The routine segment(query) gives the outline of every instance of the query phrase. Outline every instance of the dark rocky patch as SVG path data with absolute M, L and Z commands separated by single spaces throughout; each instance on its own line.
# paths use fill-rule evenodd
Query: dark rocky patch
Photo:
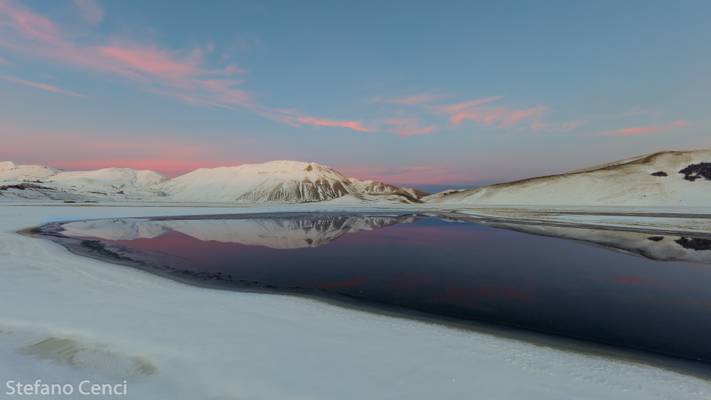
M 684 175 L 684 179 L 694 182 L 698 179 L 703 178 L 707 180 L 711 180 L 711 163 L 704 162 L 696 164 L 692 164 L 683 169 L 678 172 Z
M 0 191 L 4 191 L 13 189 L 22 191 L 27 190 L 33 189 L 38 190 L 51 190 L 50 188 L 43 186 L 35 184 L 27 183 L 19 183 L 21 184 L 4 185 L 0 185 Z
M 82 240 L 80 245 L 87 249 L 94 254 L 98 255 L 112 259 L 124 261 L 131 261 L 131 259 L 123 256 L 107 248 L 105 244 L 98 240 Z
M 674 242 L 678 243 L 681 246 L 687 249 L 692 249 L 698 251 L 711 250 L 711 239 L 710 239 L 682 237 Z
M 651 173 L 652 176 L 661 177 L 666 177 L 669 175 L 666 172 L 662 171 L 659 171 Z
M 652 237 L 648 237 L 648 240 L 656 242 L 659 242 L 663 240 L 665 238 L 662 236 L 650 236 Z

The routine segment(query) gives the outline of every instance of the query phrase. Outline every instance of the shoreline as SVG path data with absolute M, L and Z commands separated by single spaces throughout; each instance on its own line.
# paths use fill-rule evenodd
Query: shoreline
M 112 249 L 89 247 L 87 241 L 103 243 L 103 241 L 69 237 L 61 234 L 62 224 L 86 220 L 73 220 L 59 223 L 52 223 L 22 230 L 16 233 L 31 237 L 51 241 L 60 245 L 73 254 L 117 266 L 129 267 L 186 285 L 206 289 L 298 297 L 341 307 L 395 318 L 408 319 L 471 332 L 485 331 L 498 336 L 580 353 L 663 368 L 711 381 L 711 360 L 701 360 L 632 347 L 623 347 L 609 343 L 526 328 L 498 321 L 461 319 L 358 298 L 352 298 L 343 294 L 295 288 L 270 288 L 259 282 L 236 281 L 223 281 L 209 277 L 199 277 L 193 274 L 177 274 L 178 270 L 166 270 L 167 266 L 160 266 L 133 259 L 130 254 Z M 394 212 L 362 210 L 358 212 L 328 211 L 286 211 L 278 212 L 268 211 L 253 213 L 219 214 L 144 217 L 144 219 L 155 221 L 174 220 L 231 219 L 231 217 L 252 218 L 294 217 L 312 215 L 351 215 L 360 214 L 376 216 L 386 215 L 405 216 L 434 216 L 456 219 L 476 223 L 497 222 L 516 222 L 520 224 L 555 227 L 591 228 L 588 226 L 575 226 L 552 223 L 482 218 L 474 218 L 469 215 L 449 212 L 441 213 Z M 663 233 L 657 230 L 629 229 L 619 229 L 612 227 L 603 227 L 598 229 L 656 234 Z M 685 232 L 670 232 L 667 234 L 682 234 Z
M 7 222 L 0 234 L 1 289 L 14 301 L 0 306 L 0 326 L 34 326 L 55 336 L 95 341 L 113 346 L 118 352 L 143 356 L 161 371 L 131 389 L 140 398 L 200 398 L 224 396 L 237 391 L 255 397 L 279 398 L 304 397 L 333 398 L 357 387 L 362 395 L 431 398 L 443 393 L 482 393 L 490 397 L 501 396 L 511 379 L 523 390 L 549 398 L 569 398 L 571 393 L 592 398 L 652 399 L 677 398 L 702 399 L 711 394 L 711 381 L 700 364 L 662 356 L 626 353 L 599 345 L 585 346 L 573 340 L 531 333 L 524 338 L 513 331 L 481 323 L 465 327 L 452 320 L 447 327 L 424 316 L 416 318 L 373 313 L 297 296 L 203 289 L 180 283 L 132 268 L 118 268 L 110 263 L 77 256 L 53 242 L 19 235 L 17 231 L 52 222 L 120 217 L 143 218 L 158 214 L 169 215 L 244 213 L 246 209 L 225 208 L 85 207 L 75 205 L 52 207 L 30 205 L 26 208 L 0 207 L 0 216 Z M 541 388 L 554 384 L 561 389 L 558 396 L 545 395 Z M 10 357 L 0 363 L 0 371 L 12 371 L 15 365 Z M 306 372 L 296 381 L 286 378 L 285 370 Z M 313 387 L 313 374 L 326 380 Z M 0 352 L 9 344 L 0 339 Z M 261 213 L 275 210 L 254 208 Z M 17 371 L 19 378 L 32 378 Z M 190 385 L 197 378 L 203 385 Z M 389 382 L 385 387 L 376 382 Z

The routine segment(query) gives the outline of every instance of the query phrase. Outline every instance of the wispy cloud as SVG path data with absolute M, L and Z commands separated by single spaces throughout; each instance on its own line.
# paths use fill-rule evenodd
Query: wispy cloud
M 397 116 L 382 121 L 383 130 L 405 137 L 420 135 L 425 135 L 452 128 L 466 122 L 472 122 L 478 125 L 506 129 L 506 128 L 523 127 L 534 132 L 541 132 L 560 133 L 574 131 L 586 123 L 582 120 L 574 120 L 562 122 L 547 122 L 544 117 L 548 110 L 545 106 L 539 105 L 523 108 L 517 108 L 498 104 L 504 97 L 499 95 L 472 99 L 448 104 L 432 104 L 435 100 L 443 98 L 442 96 L 425 93 L 408 97 L 396 98 L 387 98 L 379 97 L 372 100 L 379 102 L 404 106 L 417 105 L 426 113 L 426 123 L 419 122 L 422 115 L 416 117 L 412 116 L 405 117 Z M 445 116 L 449 123 L 449 127 L 443 125 L 432 118 L 434 116 Z
M 402 137 L 407 137 L 425 135 L 431 134 L 437 131 L 437 127 L 434 125 L 422 125 L 419 119 L 415 117 L 395 117 L 384 120 L 384 124 L 387 125 L 390 132 Z
M 5 65 L 9 64 L 9 62 L 1 57 L 0 58 L 0 65 Z
M 652 125 L 628 127 L 607 131 L 601 132 L 600 135 L 605 136 L 621 137 L 636 136 L 642 136 L 646 135 L 667 133 L 675 129 L 682 128 L 689 126 L 689 122 L 685 120 L 677 120 L 667 124 L 659 125 Z
M 531 126 L 531 127 L 534 132 L 551 133 L 562 133 L 574 131 L 581 127 L 587 122 L 583 120 L 570 120 L 572 121 L 560 122 L 550 122 L 534 121 Z
M 49 84 L 27 80 L 9 76 L 0 76 L 0 79 L 15 84 L 22 85 L 33 88 L 57 94 L 60 94 L 75 97 L 87 97 L 79 93 L 73 91 L 60 88 Z
M 487 126 L 495 126 L 503 128 L 507 128 L 515 126 L 525 121 L 535 120 L 541 117 L 547 108 L 541 106 L 537 106 L 529 108 L 521 109 L 516 109 L 505 107 L 489 108 L 473 109 L 461 112 L 451 116 L 449 121 L 456 125 L 464 121 L 472 121 Z
M 474 99 L 447 105 L 443 105 L 435 107 L 436 111 L 443 114 L 448 115 L 450 123 L 454 125 L 458 125 L 465 121 L 471 121 L 484 126 L 494 126 L 502 128 L 507 128 L 512 127 L 524 122 L 538 121 L 546 111 L 546 107 L 538 106 L 520 109 L 503 106 L 497 106 L 493 107 L 489 104 L 502 100 L 503 96 L 492 96 L 483 98 Z
M 124 69 L 130 70 L 140 74 L 148 74 L 161 78 L 171 80 L 183 80 L 202 75 L 205 73 L 200 66 L 201 62 L 200 55 L 197 51 L 187 57 L 179 57 L 167 51 L 153 47 L 148 47 L 135 44 L 128 44 L 126 45 L 111 45 L 97 48 L 99 54 Z
M 655 112 L 651 110 L 638 105 L 636 105 L 622 113 L 622 116 L 627 117 L 632 117 L 648 115 L 655 113 Z
M 252 94 L 241 88 L 243 71 L 232 64 L 219 68 L 211 68 L 206 65 L 205 55 L 213 50 L 211 46 L 183 51 L 172 51 L 153 45 L 133 42 L 114 38 L 106 44 L 90 45 L 79 44 L 50 20 L 27 9 L 16 5 L 8 0 L 0 0 L 0 46 L 23 54 L 52 60 L 66 65 L 118 76 L 131 80 L 144 91 L 173 98 L 191 105 L 235 109 L 239 108 L 248 110 L 269 119 L 293 125 L 306 125 L 345 128 L 361 132 L 369 131 L 361 122 L 350 120 L 335 120 L 310 116 L 295 110 L 284 110 L 272 108 L 258 103 Z
M 434 108 L 444 114 L 453 115 L 465 111 L 481 107 L 482 106 L 503 99 L 503 96 L 491 96 L 489 97 L 479 98 L 460 102 L 447 105 L 442 105 Z
M 49 43 L 56 42 L 58 33 L 53 23 L 49 20 L 28 10 L 15 6 L 8 0 L 0 0 L 0 15 L 7 21 L 5 22 L 19 33 L 29 38 Z
M 99 23 L 103 20 L 104 16 L 104 11 L 97 1 L 93 0 L 73 0 L 74 5 L 76 6 L 82 17 L 90 24 L 95 25 Z
M 362 122 L 358 121 L 338 120 L 332 120 L 319 118 L 315 117 L 302 116 L 295 118 L 294 122 L 297 124 L 300 124 L 323 127 L 334 127 L 347 128 L 355 131 L 362 132 L 369 132 L 370 130 L 364 126 Z
M 581 119 L 559 122 L 550 122 L 544 118 L 548 112 L 548 107 L 541 105 L 522 108 L 518 108 L 501 105 L 497 105 L 504 96 L 490 96 L 444 105 L 430 107 L 434 112 L 447 116 L 451 125 L 456 126 L 468 121 L 483 126 L 501 128 L 507 128 L 522 127 L 532 132 L 553 133 L 562 133 L 575 131 L 587 122 Z
M 415 94 L 415 95 L 400 97 L 394 97 L 390 98 L 386 97 L 375 97 L 371 99 L 372 102 L 379 103 L 399 105 L 411 105 L 409 106 L 417 105 L 428 104 L 434 101 L 439 100 L 446 96 L 440 94 L 426 93 Z
M 494 126 L 504 128 L 512 127 L 524 122 L 536 121 L 540 119 L 547 109 L 542 106 L 518 109 L 504 106 L 492 107 L 488 105 L 501 99 L 501 95 L 483 98 L 470 100 L 462 102 L 437 107 L 436 110 L 449 116 L 450 123 L 454 125 L 458 125 L 465 121 L 471 121 L 486 126 Z

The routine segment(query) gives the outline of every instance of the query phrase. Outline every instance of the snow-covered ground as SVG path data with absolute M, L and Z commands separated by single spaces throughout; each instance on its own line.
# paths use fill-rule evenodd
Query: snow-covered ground
M 57 244 L 19 235 L 15 231 L 51 221 L 111 217 L 231 213 L 268 210 L 251 207 L 222 209 L 213 208 L 33 206 L 0 205 L 0 293 L 0 377 L 27 382 L 41 379 L 45 382 L 128 380 L 128 399 L 459 399 L 463 398 L 502 399 L 711 399 L 711 382 L 673 371 L 578 351 L 567 351 L 473 329 L 461 330 L 421 321 L 368 313 L 297 297 L 214 290 L 189 286 L 135 270 L 73 255 Z M 324 208 L 320 205 L 270 207 L 268 211 Z

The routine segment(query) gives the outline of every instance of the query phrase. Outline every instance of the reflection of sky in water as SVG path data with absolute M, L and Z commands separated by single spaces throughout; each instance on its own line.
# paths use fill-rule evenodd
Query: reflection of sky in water
M 448 222 L 437 218 L 381 217 L 375 219 L 329 216 L 279 219 L 233 219 L 176 221 L 166 220 L 96 221 L 68 226 L 67 234 L 100 237 L 107 245 L 121 247 L 146 260 L 180 259 L 180 267 L 192 272 L 221 273 L 224 279 L 254 281 L 271 288 L 300 288 L 307 292 L 341 294 L 379 304 L 388 304 L 457 318 L 486 320 L 571 336 L 711 360 L 711 293 L 708 289 L 711 273 L 709 240 L 696 238 L 664 237 L 650 234 L 583 229 L 506 225 L 505 230 L 475 223 Z

